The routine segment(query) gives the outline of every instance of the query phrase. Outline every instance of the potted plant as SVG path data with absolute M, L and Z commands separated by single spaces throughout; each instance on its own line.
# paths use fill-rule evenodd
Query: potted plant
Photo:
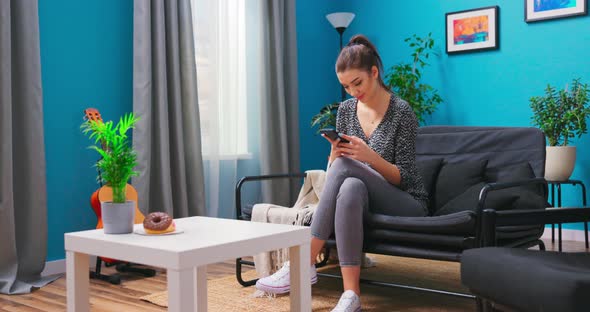
M 400 63 L 391 67 L 389 71 L 385 76 L 385 82 L 392 91 L 410 104 L 420 124 L 424 124 L 425 120 L 425 116 L 433 113 L 438 105 L 443 101 L 436 89 L 429 85 L 421 82 L 423 68 L 429 64 L 425 61 L 429 58 L 430 53 L 437 54 L 433 51 L 434 41 L 430 32 L 424 39 L 414 34 L 413 36 L 403 40 L 408 43 L 410 48 L 413 48 L 412 57 L 412 63 Z
M 326 128 L 335 128 L 336 122 L 336 116 L 339 104 L 339 102 L 335 102 L 325 106 L 321 109 L 319 113 L 313 116 L 311 122 L 311 127 L 319 126 L 318 127 L 316 132 L 319 133 L 320 130 Z
M 101 120 L 89 120 L 83 123 L 81 127 L 84 134 L 89 134 L 89 138 L 94 140 L 95 145 L 89 147 L 100 154 L 101 158 L 96 165 L 99 171 L 98 178 L 99 182 L 112 188 L 112 192 L 113 198 L 112 202 L 101 202 L 101 211 L 104 228 L 104 232 L 108 234 L 116 234 L 131 233 L 133 229 L 136 202 L 126 200 L 126 191 L 127 183 L 131 177 L 139 174 L 134 169 L 137 164 L 137 155 L 132 147 L 128 137 L 127 132 L 134 127 L 139 118 L 136 118 L 132 112 L 121 117 L 116 126 L 112 121 L 104 122 Z
M 565 89 L 558 90 L 550 85 L 546 87 L 544 96 L 534 96 L 530 98 L 530 106 L 533 112 L 532 121 L 534 125 L 538 127 L 544 132 L 549 144 L 546 151 L 545 179 L 552 181 L 564 181 L 569 179 L 574 168 L 576 157 L 576 147 L 568 145 L 571 138 L 579 137 L 583 134 L 587 133 L 587 128 L 586 119 L 590 113 L 590 109 L 588 101 L 588 96 L 589 88 L 588 84 L 582 84 L 579 79 L 574 79 L 569 87 L 566 85 Z

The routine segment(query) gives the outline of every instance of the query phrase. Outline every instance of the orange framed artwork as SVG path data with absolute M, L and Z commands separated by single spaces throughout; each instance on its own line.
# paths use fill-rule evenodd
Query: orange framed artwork
M 447 13 L 445 17 L 446 29 L 446 52 L 449 54 L 464 52 L 498 49 L 499 45 L 498 19 L 499 10 L 499 6 L 486 7 Z

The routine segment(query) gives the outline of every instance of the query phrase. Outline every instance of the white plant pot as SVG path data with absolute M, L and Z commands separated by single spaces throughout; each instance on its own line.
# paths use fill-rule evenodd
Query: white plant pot
M 565 181 L 569 179 L 574 169 L 576 158 L 576 146 L 547 146 L 546 149 L 545 175 L 545 179 L 549 181 Z
M 101 202 L 101 209 L 104 232 L 106 234 L 126 234 L 134 232 L 133 231 L 136 201 L 127 201 L 124 203 Z

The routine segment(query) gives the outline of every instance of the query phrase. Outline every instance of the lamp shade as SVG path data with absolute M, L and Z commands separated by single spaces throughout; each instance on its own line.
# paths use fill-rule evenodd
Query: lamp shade
M 326 17 L 333 27 L 337 29 L 340 28 L 347 28 L 354 18 L 355 14 L 347 12 L 336 12 L 338 13 L 333 13 L 326 15 Z

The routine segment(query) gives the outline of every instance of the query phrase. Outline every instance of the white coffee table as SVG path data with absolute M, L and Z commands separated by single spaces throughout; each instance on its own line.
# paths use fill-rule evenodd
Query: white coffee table
M 235 258 L 253 255 L 260 252 L 289 247 L 291 266 L 291 311 L 311 311 L 311 291 L 309 266 L 311 233 L 309 227 L 295 226 L 203 217 L 189 217 L 175 220 L 177 228 L 185 232 L 179 234 L 160 236 L 144 236 L 133 233 L 120 235 L 104 234 L 102 230 L 91 230 L 65 234 L 67 294 L 67 310 L 71 312 L 89 312 L 89 255 L 95 255 L 158 267 L 167 268 L 169 311 L 207 311 L 207 292 L 206 265 Z M 135 225 L 138 230 L 143 225 Z

